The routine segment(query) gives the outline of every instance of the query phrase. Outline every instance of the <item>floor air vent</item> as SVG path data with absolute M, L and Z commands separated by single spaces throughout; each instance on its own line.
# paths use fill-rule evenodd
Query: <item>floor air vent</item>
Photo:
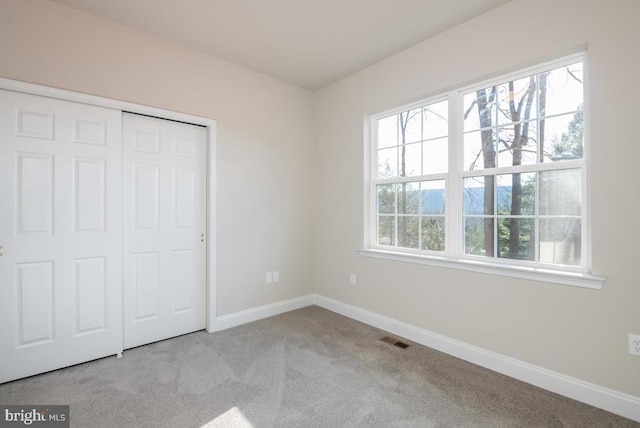
M 386 336 L 380 339 L 380 340 L 386 343 L 405 349 L 409 347 L 409 345 L 405 343 L 391 337 Z

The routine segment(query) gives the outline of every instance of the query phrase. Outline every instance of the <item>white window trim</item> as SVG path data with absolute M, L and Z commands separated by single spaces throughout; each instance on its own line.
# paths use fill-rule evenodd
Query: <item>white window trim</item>
M 453 269 L 536 281 L 594 289 L 601 289 L 606 279 L 586 273 L 563 271 L 554 269 L 547 269 L 537 266 L 528 267 L 517 265 L 503 265 L 482 260 L 463 259 L 446 256 L 436 256 L 370 248 L 371 249 L 359 249 L 358 253 L 362 256 L 404 262 L 422 264 L 437 267 Z
M 537 263 L 525 264 L 508 260 L 477 257 L 464 254 L 460 232 L 462 217 L 460 198 L 461 194 L 462 178 L 467 175 L 481 175 L 486 173 L 482 170 L 472 171 L 464 171 L 459 150 L 459 137 L 462 133 L 462 125 L 459 120 L 462 94 L 472 89 L 539 72 L 545 68 L 554 68 L 580 60 L 585 64 L 585 104 L 588 104 L 588 69 L 586 52 L 580 53 L 520 70 L 516 73 L 500 75 L 496 78 L 453 90 L 447 93 L 375 115 L 365 116 L 364 125 L 364 193 L 365 197 L 364 246 L 358 251 L 361 256 L 447 268 L 536 281 L 596 289 L 601 289 L 606 279 L 591 274 L 591 242 L 587 175 L 588 144 L 585 145 L 585 151 L 583 160 L 562 162 L 563 168 L 580 166 L 584 179 L 583 194 L 584 210 L 582 216 L 582 233 L 584 247 L 582 251 L 583 267 L 562 267 Z M 434 103 L 445 99 L 449 99 L 449 138 L 451 142 L 449 153 L 449 172 L 445 174 L 447 192 L 446 197 L 447 209 L 455 215 L 448 214 L 445 237 L 447 249 L 445 253 L 418 251 L 414 252 L 408 248 L 398 248 L 376 245 L 376 230 L 374 226 L 377 222 L 374 204 L 376 200 L 375 187 L 376 144 L 377 132 L 376 125 L 378 119 L 409 110 L 430 103 Z M 588 139 L 588 109 L 585 109 L 585 139 Z M 537 165 L 536 170 L 556 169 L 552 166 Z M 507 172 L 510 167 L 500 168 L 499 173 Z M 485 174 L 496 174 L 497 170 L 490 170 Z M 415 181 L 417 177 L 412 177 L 406 181 Z M 516 171 L 522 167 L 511 167 Z

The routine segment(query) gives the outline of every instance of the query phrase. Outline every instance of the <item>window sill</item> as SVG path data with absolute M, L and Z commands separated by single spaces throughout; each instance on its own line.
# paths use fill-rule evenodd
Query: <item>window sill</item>
M 378 258 L 403 262 L 415 263 L 447 268 L 504 276 L 564 285 L 595 289 L 602 289 L 606 279 L 588 274 L 530 267 L 502 265 L 480 261 L 434 256 L 421 255 L 376 249 L 361 249 L 357 251 L 361 256 Z

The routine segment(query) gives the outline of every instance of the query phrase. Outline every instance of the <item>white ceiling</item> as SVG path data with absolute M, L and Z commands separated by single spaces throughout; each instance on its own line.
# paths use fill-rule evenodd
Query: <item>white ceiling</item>
M 78 9 L 198 50 L 239 65 L 312 90 L 318 89 L 484 12 L 505 3 L 510 0 L 52 0 L 58 3 Z

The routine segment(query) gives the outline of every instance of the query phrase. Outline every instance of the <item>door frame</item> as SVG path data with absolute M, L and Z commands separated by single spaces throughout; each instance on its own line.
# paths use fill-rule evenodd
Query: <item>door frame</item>
M 213 119 L 122 101 L 28 83 L 4 78 L 0 78 L 0 89 L 9 90 L 96 106 L 145 115 L 203 126 L 207 128 L 206 194 L 207 198 L 206 205 L 206 230 L 206 261 L 206 328 L 209 333 L 216 331 L 216 260 L 217 256 L 216 235 L 216 198 L 217 184 L 216 169 L 217 121 Z

